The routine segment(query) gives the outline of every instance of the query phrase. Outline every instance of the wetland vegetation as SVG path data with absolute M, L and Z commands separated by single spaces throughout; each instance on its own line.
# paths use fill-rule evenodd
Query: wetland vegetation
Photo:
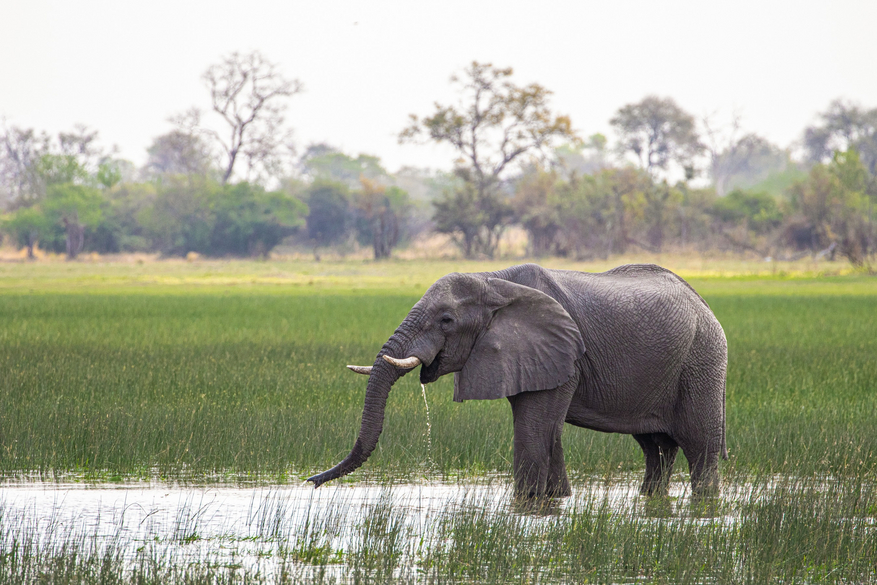
M 235 538 L 251 538 L 271 569 L 257 570 L 238 560 L 183 554 L 188 546 L 222 545 L 221 536 L 174 539 L 175 529 L 155 534 L 151 544 L 130 554 L 130 536 L 90 532 L 88 523 L 37 523 L 30 512 L 13 504 L 15 487 L 36 480 L 41 489 L 120 482 L 202 489 L 204 485 L 263 490 L 268 486 L 292 486 L 345 455 L 356 438 L 365 380 L 345 370 L 347 363 L 368 363 L 430 282 L 447 272 L 500 268 L 507 263 L 193 263 L 4 265 L 0 271 L 0 387 L 0 550 L 0 582 L 398 582 L 869 582 L 877 579 L 877 280 L 863 275 L 748 274 L 738 266 L 679 270 L 708 301 L 726 331 L 729 344 L 727 411 L 729 461 L 722 462 L 723 489 L 718 502 L 692 502 L 685 490 L 688 466 L 680 460 L 669 500 L 644 501 L 634 490 L 643 466 L 641 451 L 632 438 L 566 427 L 563 438 L 574 498 L 546 514 L 523 513 L 501 496 L 510 485 L 512 424 L 506 401 L 453 403 L 450 378 L 426 387 L 431 423 L 431 452 L 426 437 L 426 413 L 417 376 L 403 377 L 391 391 L 380 445 L 364 467 L 333 488 L 337 504 L 301 516 L 301 490 L 271 501 L 274 532 L 239 532 Z M 403 496 L 412 485 L 491 486 L 448 501 L 426 516 Z M 373 498 L 344 506 L 346 494 L 365 485 L 384 485 Z M 562 265 L 583 270 L 603 269 L 587 265 Z

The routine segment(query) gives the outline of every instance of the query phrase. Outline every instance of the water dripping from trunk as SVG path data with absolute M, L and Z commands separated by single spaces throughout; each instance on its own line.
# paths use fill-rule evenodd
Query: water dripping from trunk
M 432 473 L 436 471 L 436 467 L 432 455 L 431 432 L 431 423 L 427 399 L 426 392 L 426 385 L 421 382 L 422 393 L 424 401 L 425 407 L 427 428 L 426 429 L 427 455 L 427 472 Z

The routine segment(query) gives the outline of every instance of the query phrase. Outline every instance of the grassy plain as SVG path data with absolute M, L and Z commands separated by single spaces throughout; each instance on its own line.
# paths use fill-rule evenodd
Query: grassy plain
M 429 284 L 446 272 L 498 269 L 512 262 L 196 262 L 4 264 L 0 271 L 0 473 L 8 479 L 24 476 L 112 479 L 141 476 L 173 480 L 298 481 L 339 461 L 354 443 L 363 401 L 364 379 L 345 370 L 345 363 L 367 364 Z M 711 305 L 729 339 L 727 418 L 730 459 L 721 465 L 726 486 L 767 485 L 762 497 L 721 503 L 735 509 L 740 521 L 732 527 L 694 512 L 671 512 L 665 523 L 640 505 L 622 513 L 597 507 L 567 513 L 540 528 L 541 547 L 504 546 L 521 531 L 518 516 L 483 514 L 476 505 L 452 515 L 420 537 L 437 543 L 417 557 L 416 566 L 436 583 L 441 575 L 477 582 L 521 582 L 547 580 L 683 582 L 866 581 L 877 579 L 877 494 L 877 279 L 822 264 L 773 266 L 735 261 L 657 259 L 686 277 Z M 428 387 L 432 451 L 427 452 L 425 407 L 415 375 L 401 379 L 389 397 L 385 427 L 377 450 L 365 466 L 345 481 L 387 478 L 481 476 L 491 472 L 507 473 L 511 465 L 511 415 L 505 401 L 453 403 L 449 376 Z M 563 438 L 573 485 L 626 480 L 643 469 L 642 455 L 632 438 L 567 427 Z M 348 551 L 347 563 L 390 581 L 407 557 L 391 551 L 378 559 Z M 392 505 L 383 511 L 385 524 L 362 537 L 378 550 L 394 544 Z M 290 546 L 296 555 L 319 565 L 320 539 Z M 543 263 L 547 266 L 597 271 L 625 261 L 600 264 Z M 674 481 L 687 481 L 687 464 L 680 457 Z M 512 572 L 494 572 L 511 562 Z
M 430 283 L 446 272 L 496 269 L 504 263 L 442 263 L 199 262 L 11 264 L 0 266 L 0 341 L 3 345 L 0 405 L 0 472 L 56 474 L 71 471 L 95 476 L 152 475 L 173 478 L 221 475 L 299 477 L 338 461 L 355 441 L 365 381 L 344 369 L 346 363 L 367 364 Z M 726 475 L 755 471 L 795 475 L 816 473 L 857 475 L 874 472 L 877 454 L 877 279 L 865 276 L 752 275 L 711 276 L 741 268 L 718 263 L 687 275 L 721 320 L 729 340 L 728 445 L 733 459 L 723 467 Z M 427 389 L 432 415 L 432 460 L 446 474 L 508 471 L 511 454 L 511 417 L 505 401 L 452 403 L 449 376 Z M 417 473 L 426 460 L 425 410 L 416 376 L 402 378 L 390 397 L 384 434 L 364 473 Z M 563 437 L 572 474 L 605 475 L 641 469 L 641 454 L 631 438 L 569 428 Z

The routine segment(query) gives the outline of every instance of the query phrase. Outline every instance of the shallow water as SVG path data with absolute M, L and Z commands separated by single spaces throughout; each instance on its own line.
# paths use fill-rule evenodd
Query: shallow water
M 144 555 L 171 564 L 209 563 L 214 565 L 236 567 L 270 576 L 276 572 L 284 551 L 326 545 L 330 551 L 349 551 L 356 548 L 366 521 L 382 515 L 398 524 L 403 541 L 399 548 L 415 547 L 437 522 L 456 513 L 476 509 L 487 516 L 517 514 L 527 519 L 524 526 L 536 527 L 560 512 L 585 508 L 595 502 L 616 512 L 636 510 L 645 515 L 665 518 L 675 514 L 687 499 L 687 485 L 674 481 L 666 506 L 654 508 L 639 493 L 639 476 L 608 484 L 596 481 L 573 487 L 574 494 L 548 508 L 523 509 L 513 502 L 510 477 L 497 476 L 468 481 L 437 483 L 407 483 L 390 485 L 336 484 L 314 489 L 310 484 L 245 487 L 223 486 L 183 487 L 156 482 L 86 485 L 74 483 L 7 483 L 0 486 L 0 547 L 14 539 L 31 539 L 45 547 L 74 542 L 92 549 L 113 546 L 129 564 L 143 562 Z M 713 513 L 712 520 L 732 522 L 734 518 Z

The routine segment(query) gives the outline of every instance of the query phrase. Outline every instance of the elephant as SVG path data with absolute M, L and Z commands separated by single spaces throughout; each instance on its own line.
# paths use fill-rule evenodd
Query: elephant
M 420 365 L 420 382 L 426 384 L 454 372 L 454 401 L 507 398 L 512 410 L 514 494 L 523 498 L 570 496 L 561 438 L 565 423 L 602 432 L 632 434 L 645 455 L 645 476 L 640 490 L 643 495 L 666 495 L 676 454 L 680 446 L 688 461 L 693 494 L 715 495 L 719 481 L 719 458 L 728 459 L 725 437 L 725 385 L 728 345 L 722 327 L 702 297 L 681 277 L 654 264 L 625 265 L 600 273 L 547 269 L 531 263 L 493 272 L 448 274 L 436 281 L 410 311 L 379 352 L 372 366 L 349 366 L 352 370 L 369 375 L 359 435 L 350 453 L 334 467 L 307 479 L 316 486 L 354 471 L 366 461 L 375 447 L 383 427 L 384 411 L 390 388 L 403 375 Z

